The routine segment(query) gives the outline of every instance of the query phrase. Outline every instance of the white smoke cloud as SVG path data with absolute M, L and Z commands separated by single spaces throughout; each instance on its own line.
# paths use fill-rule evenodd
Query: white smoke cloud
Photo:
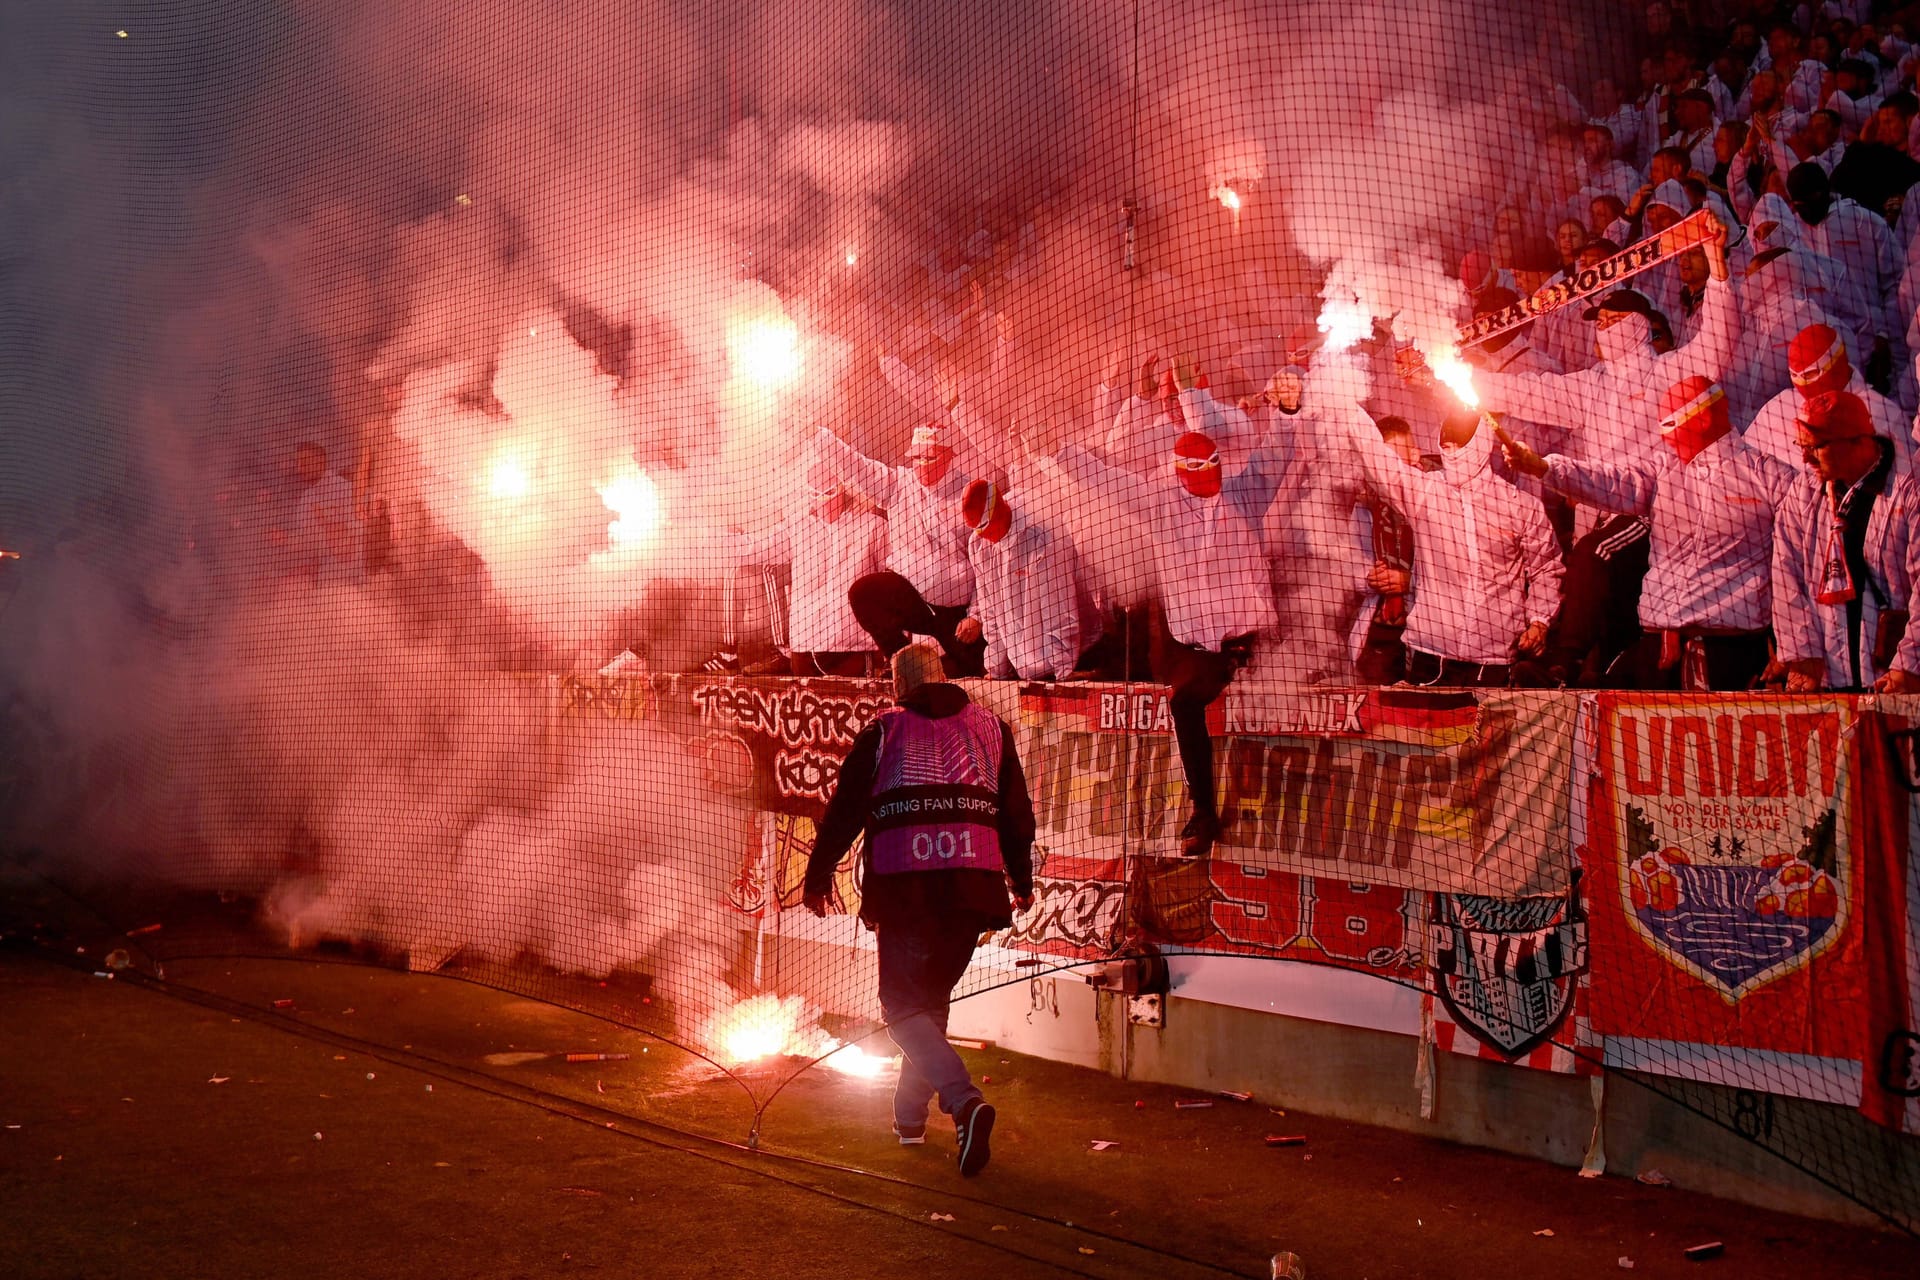
M 823 422 L 879 455 L 897 458 L 917 412 L 879 382 L 874 350 L 931 351 L 928 333 L 953 328 L 947 362 L 998 432 L 1046 424 L 1050 443 L 1086 434 L 1094 384 L 1110 354 L 1197 352 L 1212 369 L 1313 314 L 1326 274 L 1414 341 L 1452 320 L 1444 264 L 1504 195 L 1529 130 L 1512 85 L 1574 64 L 1559 22 L 1535 5 L 1215 3 L 1146 16 L 1093 0 L 709 5 L 449 0 L 148 10 L 121 42 L 119 8 L 81 1 L 3 20 L 0 159 L 20 179 L 0 194 L 0 296 L 35 344 L 4 369 L 23 431 L 0 431 L 0 521 L 65 522 L 80 491 L 132 494 L 111 525 L 37 562 L 35 597 L 4 618 L 3 673 L 73 756 L 110 748 L 132 762 L 112 808 L 51 792 L 36 833 L 196 885 L 259 892 L 283 924 L 409 943 L 424 923 L 495 957 L 529 950 L 586 972 L 643 961 L 685 977 L 686 999 L 711 1002 L 727 939 L 713 850 L 734 850 L 731 808 L 683 780 L 671 735 L 633 737 L 617 765 L 586 750 L 549 751 L 507 668 L 596 666 L 636 630 L 685 655 L 718 636 L 711 591 L 725 530 L 771 523 L 798 480 L 799 445 Z M 276 573 L 290 445 L 321 441 L 335 470 L 391 507 L 395 568 L 367 585 L 314 588 Z M 1037 471 L 1021 501 L 1060 505 L 1112 596 L 1133 600 L 1151 583 L 1137 521 Z M 985 315 L 959 325 L 969 262 L 999 276 Z M 1229 183 L 1244 197 L 1237 227 L 1209 191 Z M 1135 199 L 1134 269 L 1125 267 L 1123 198 Z

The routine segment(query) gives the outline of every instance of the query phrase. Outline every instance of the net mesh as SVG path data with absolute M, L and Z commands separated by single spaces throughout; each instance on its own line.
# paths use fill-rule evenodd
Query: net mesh
M 1031 903 L 982 927 L 955 1001 L 1060 975 L 1183 983 L 1228 956 L 1320 966 L 1413 989 L 1422 1092 L 1446 1053 L 1642 1085 L 1762 1146 L 1901 1228 L 1920 1230 L 1920 898 L 1914 516 L 1913 75 L 1905 16 L 1889 3 L 1091 3 L 340 4 L 76 3 L 0 16 L 6 193 L 0 200 L 0 793 L 9 848 L 120 931 L 135 968 L 245 952 L 406 964 L 588 1009 L 684 1049 L 766 1105 L 801 1070 L 899 1071 L 886 1031 L 928 1010 L 881 994 L 866 838 L 807 880 L 845 764 L 872 778 L 894 651 L 918 636 L 1005 731 L 1022 777 L 992 776 L 1011 894 L 1025 898 L 1023 807 L 1032 806 Z

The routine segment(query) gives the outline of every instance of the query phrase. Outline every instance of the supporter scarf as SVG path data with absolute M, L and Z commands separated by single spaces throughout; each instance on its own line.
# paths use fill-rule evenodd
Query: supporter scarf
M 1844 604 L 1854 599 L 1857 593 L 1846 554 L 1846 520 L 1854 502 L 1875 481 L 1875 472 L 1869 472 L 1841 493 L 1836 485 L 1829 483 L 1826 487 L 1831 517 L 1828 542 L 1821 584 L 1815 600 L 1822 605 Z

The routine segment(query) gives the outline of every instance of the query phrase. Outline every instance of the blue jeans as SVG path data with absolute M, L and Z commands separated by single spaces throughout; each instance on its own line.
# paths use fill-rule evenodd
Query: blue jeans
M 895 1121 L 905 1131 L 925 1125 L 930 1102 L 937 1094 L 942 1112 L 955 1115 L 968 1101 L 982 1097 L 962 1060 L 946 1038 L 951 994 L 971 960 L 980 930 L 976 922 L 931 919 L 906 925 L 886 924 L 877 931 L 879 996 L 889 1035 L 904 1056 L 894 1097 Z

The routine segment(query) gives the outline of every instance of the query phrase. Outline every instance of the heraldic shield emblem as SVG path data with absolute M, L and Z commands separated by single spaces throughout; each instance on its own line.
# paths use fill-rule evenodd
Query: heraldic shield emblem
M 1615 894 L 1630 926 L 1652 950 L 1732 1003 L 1777 979 L 1805 968 L 1847 934 L 1852 871 L 1846 743 L 1852 728 L 1844 707 L 1739 700 L 1711 718 L 1680 701 L 1621 701 L 1609 731 L 1617 746 L 1608 806 L 1617 850 Z
M 1567 894 L 1507 899 L 1475 895 L 1435 894 L 1432 907 L 1433 987 L 1453 1020 L 1508 1060 L 1520 1058 L 1553 1036 L 1573 1009 L 1576 985 L 1588 962 L 1587 918 L 1580 899 L 1577 871 Z
M 1646 939 L 1682 968 L 1719 989 L 1729 1002 L 1807 963 L 1844 931 L 1847 904 L 1844 855 L 1834 842 L 1832 812 L 1806 829 L 1800 850 L 1750 853 L 1744 839 L 1714 835 L 1701 850 L 1672 845 L 1649 846 L 1650 823 L 1636 810 L 1628 810 L 1630 849 L 1637 842 L 1642 851 L 1624 862 L 1624 890 L 1635 924 Z

